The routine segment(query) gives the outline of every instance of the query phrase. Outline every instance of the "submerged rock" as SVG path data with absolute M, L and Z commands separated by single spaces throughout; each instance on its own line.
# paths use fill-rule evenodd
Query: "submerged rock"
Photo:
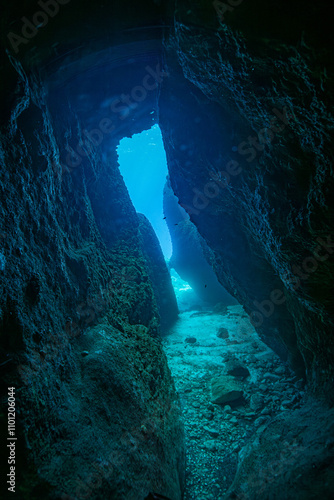
M 228 339 L 229 338 L 229 334 L 228 330 L 224 327 L 220 327 L 222 328 L 219 328 L 217 333 L 217 337 L 224 339 Z
M 263 407 L 264 403 L 264 399 L 262 395 L 255 393 L 257 394 L 252 394 L 251 398 L 250 399 L 250 408 L 255 411 L 258 411 Z
M 148 272 L 154 292 L 160 318 L 160 325 L 163 332 L 176 321 L 178 314 L 178 308 L 175 293 L 172 284 L 170 275 L 157 237 L 152 226 L 146 217 L 142 214 L 137 214 L 140 222 L 139 229 L 142 242 L 143 252 L 147 262 Z
M 177 307 L 167 268 L 148 225 L 137 217 L 118 168 L 115 137 L 111 141 L 113 152 L 106 163 L 100 150 L 73 168 L 63 166 L 59 161 L 59 149 L 64 146 L 66 135 L 79 142 L 80 136 L 74 137 L 73 96 L 68 100 L 46 99 L 46 85 L 33 79 L 21 85 L 21 96 L 13 104 L 11 125 L 1 130 L 1 164 L 0 169 L 1 221 L 12 220 L 6 228 L 1 227 L 0 236 L 6 246 L 6 264 L 0 272 L 1 346 L 16 362 L 6 365 L 4 380 L 7 386 L 16 385 L 17 403 L 21 413 L 20 431 L 22 435 L 20 456 L 30 469 L 21 470 L 20 484 L 30 499 L 41 496 L 56 498 L 89 496 L 93 500 L 103 498 L 144 498 L 148 491 L 162 492 L 171 498 L 181 499 L 184 483 L 184 437 L 178 399 L 159 337 L 159 316 L 168 323 L 177 316 Z M 144 479 L 140 470 L 148 471 Z M 21 168 L 16 168 L 19 157 Z
M 271 498 L 274 492 L 279 499 L 285 499 L 310 500 L 316 498 L 330 499 L 334 490 L 333 462 L 334 458 L 333 447 L 333 410 L 325 410 L 314 401 L 309 401 L 303 409 L 289 410 L 279 415 L 270 422 L 263 417 L 256 420 L 255 424 L 258 428 L 258 432 L 240 452 L 238 469 L 232 485 L 223 499 L 230 500 L 237 497 L 255 500 L 259 498 Z
M 185 340 L 186 343 L 191 344 L 195 344 L 197 341 L 198 340 L 194 337 L 186 337 Z
M 243 393 L 243 389 L 241 384 L 233 377 L 228 375 L 223 375 L 217 378 L 211 380 L 211 401 L 216 404 L 222 404 L 237 400 L 242 397 Z

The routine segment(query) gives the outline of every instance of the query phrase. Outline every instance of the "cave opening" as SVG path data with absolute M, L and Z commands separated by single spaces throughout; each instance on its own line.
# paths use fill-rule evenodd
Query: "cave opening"
M 121 139 L 117 147 L 119 169 L 136 212 L 145 216 L 149 220 L 158 239 L 168 268 L 180 312 L 187 311 L 210 310 L 221 302 L 225 308 L 228 305 L 236 305 L 237 301 L 221 286 L 212 268 L 209 249 L 185 210 L 174 193 L 169 180 L 167 161 L 161 130 L 158 124 L 154 124 L 151 128 Z
M 151 223 L 160 243 L 165 258 L 168 262 L 172 254 L 172 244 L 170 234 L 163 213 L 163 191 L 168 173 L 167 162 L 160 128 L 156 123 L 149 130 L 145 130 L 129 138 L 125 137 L 121 140 L 117 149 L 120 171 L 123 178 L 133 204 L 137 212 L 145 215 Z
M 159 241 L 162 252 L 170 273 L 171 279 L 180 312 L 188 308 L 202 308 L 202 302 L 186 279 L 182 279 L 172 263 L 173 245 L 171 237 L 173 230 L 172 226 L 178 226 L 180 218 L 175 222 L 168 211 L 167 203 L 168 169 L 166 156 L 160 127 L 156 124 L 149 129 L 120 140 L 117 150 L 119 167 L 122 176 L 132 202 L 137 212 L 145 215 L 151 224 Z M 176 197 L 172 194 L 175 200 L 176 211 L 182 216 L 182 220 L 189 220 L 188 214 L 178 205 Z M 196 266 L 194 265 L 191 273 L 196 274 Z

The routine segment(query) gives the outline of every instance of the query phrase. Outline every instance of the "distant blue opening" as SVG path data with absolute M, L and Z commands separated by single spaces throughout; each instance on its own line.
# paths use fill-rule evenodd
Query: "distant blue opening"
M 130 138 L 123 138 L 120 143 L 117 149 L 119 160 L 120 170 L 128 190 L 130 196 L 136 211 L 144 214 L 150 221 L 155 231 L 160 243 L 165 259 L 170 259 L 172 252 L 172 246 L 169 231 L 163 215 L 163 190 L 168 172 L 165 152 L 161 132 L 159 125 L 155 125 L 150 129 L 134 135 Z

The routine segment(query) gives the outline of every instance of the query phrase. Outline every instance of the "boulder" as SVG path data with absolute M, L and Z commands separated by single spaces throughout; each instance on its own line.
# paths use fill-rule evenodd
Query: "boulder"
M 220 327 L 217 332 L 217 337 L 224 339 L 225 339 L 229 338 L 229 334 L 227 329 L 224 327 Z
M 227 375 L 223 375 L 219 377 L 212 379 L 211 384 L 211 401 L 216 404 L 224 404 L 239 399 L 243 394 L 243 389 L 241 383 L 233 378 L 232 376 Z

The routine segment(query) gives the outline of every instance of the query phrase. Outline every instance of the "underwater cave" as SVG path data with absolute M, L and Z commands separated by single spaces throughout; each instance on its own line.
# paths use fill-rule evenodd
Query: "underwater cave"
M 333 6 L 324 1 L 292 0 L 288 8 L 278 0 L 227 1 L 147 0 L 132 2 L 69 0 L 17 0 L 2 5 L 0 156 L 0 329 L 2 498 L 72 500 L 274 500 L 334 499 L 333 185 Z

